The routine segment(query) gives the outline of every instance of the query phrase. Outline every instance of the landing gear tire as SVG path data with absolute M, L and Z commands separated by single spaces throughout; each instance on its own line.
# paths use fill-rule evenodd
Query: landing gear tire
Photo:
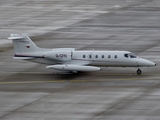
M 137 71 L 138 76 L 139 74 L 140 76 L 142 72 L 139 68 Z

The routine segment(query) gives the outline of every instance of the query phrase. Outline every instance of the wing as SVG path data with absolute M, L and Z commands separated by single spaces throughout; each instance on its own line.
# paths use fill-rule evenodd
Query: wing
M 54 65 L 48 66 L 45 68 L 55 69 L 56 70 L 71 71 L 78 71 L 85 72 L 100 71 L 101 69 L 101 68 L 93 66 L 86 66 L 82 65 L 68 64 L 62 64 L 58 65 Z

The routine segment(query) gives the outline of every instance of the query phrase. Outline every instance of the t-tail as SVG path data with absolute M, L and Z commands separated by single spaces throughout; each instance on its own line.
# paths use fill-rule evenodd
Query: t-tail
M 41 48 L 37 47 L 34 43 L 27 35 L 21 34 L 11 34 L 9 38 L 8 36 L 8 39 L 12 40 L 14 48 L 15 56 L 14 54 L 14 59 L 18 59 L 29 60 L 27 59 L 31 60 L 29 59 L 39 58 L 43 57 L 43 53 L 48 52 L 50 49 Z
M 14 48 L 15 53 L 24 53 L 35 52 L 39 50 L 40 48 L 36 46 L 32 40 L 26 35 L 22 34 L 11 34 L 9 38 L 8 36 L 8 39 L 12 40 Z

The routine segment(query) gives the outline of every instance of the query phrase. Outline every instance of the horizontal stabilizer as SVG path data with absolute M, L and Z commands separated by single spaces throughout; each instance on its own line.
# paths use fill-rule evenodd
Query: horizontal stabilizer
M 25 60 L 34 59 L 36 57 L 13 57 L 13 59 L 18 59 Z
M 7 38 L 10 40 L 16 40 L 17 38 L 17 40 L 25 38 L 25 36 L 21 34 L 11 34 L 10 37 Z
M 65 65 L 53 65 L 45 67 L 48 68 L 58 70 L 72 71 L 77 71 L 86 72 L 99 71 L 101 70 L 101 68 L 92 66 L 85 66 L 79 65 L 67 64 Z
M 21 37 L 17 36 L 18 37 L 8 37 L 9 40 L 16 40 L 23 39 L 25 37 Z

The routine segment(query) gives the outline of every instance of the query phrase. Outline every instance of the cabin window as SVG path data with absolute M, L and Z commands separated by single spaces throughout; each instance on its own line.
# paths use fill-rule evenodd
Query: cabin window
M 92 57 L 93 59 L 93 55 L 91 54 L 87 57 L 91 59 Z
M 117 55 L 115 55 L 115 58 L 117 58 Z
M 87 56 L 83 55 L 83 59 L 84 58 Z
M 95 58 L 98 58 L 98 55 L 96 55 Z
M 104 58 L 104 55 L 102 55 L 102 58 Z
M 111 55 L 108 55 L 108 58 L 111 58 Z

